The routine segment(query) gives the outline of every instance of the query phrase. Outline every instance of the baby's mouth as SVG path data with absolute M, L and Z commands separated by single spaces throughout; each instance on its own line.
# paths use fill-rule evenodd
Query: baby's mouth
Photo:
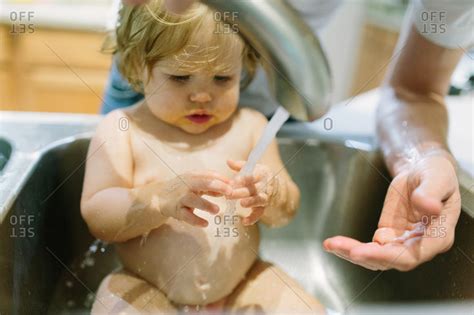
M 196 113 L 194 114 L 185 116 L 187 119 L 194 123 L 198 124 L 202 124 L 206 123 L 211 120 L 213 116 L 209 114 L 205 113 Z

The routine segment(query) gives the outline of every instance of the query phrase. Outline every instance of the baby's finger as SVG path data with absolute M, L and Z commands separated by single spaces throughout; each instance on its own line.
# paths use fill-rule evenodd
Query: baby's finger
M 246 175 L 242 176 L 238 176 L 232 181 L 232 185 L 234 189 L 237 188 L 242 187 L 255 185 L 258 181 L 257 180 L 254 176 L 250 175 Z
M 264 207 L 254 207 L 256 208 L 252 208 L 252 211 L 250 215 L 242 219 L 242 224 L 245 225 L 251 225 L 256 223 L 264 213 Z
M 216 179 L 224 182 L 228 184 L 232 183 L 231 182 L 231 179 L 230 179 L 216 171 L 209 170 L 198 174 L 199 177 L 202 177 L 210 179 Z
M 183 221 L 193 226 L 203 227 L 207 227 L 208 225 L 208 221 L 194 214 L 192 208 L 184 207 L 180 207 L 182 208 L 179 208 L 176 214 L 176 219 Z
M 245 208 L 256 207 L 262 207 L 267 205 L 268 203 L 268 195 L 264 193 L 259 193 L 258 195 L 247 198 L 242 199 L 240 202 L 241 206 Z
M 233 170 L 238 172 L 245 164 L 247 162 L 242 160 L 237 161 L 229 159 L 228 161 L 227 159 L 227 165 Z
M 219 179 L 215 178 L 196 178 L 191 181 L 190 188 L 193 192 L 200 193 L 204 193 L 204 194 L 209 192 L 213 194 L 228 195 L 232 195 L 232 187 L 227 183 Z
M 238 188 L 233 190 L 232 194 L 226 198 L 230 199 L 241 199 L 243 198 L 252 196 L 252 192 L 254 192 L 254 189 L 250 189 L 249 187 L 241 187 L 243 188 Z
M 191 208 L 195 208 L 208 212 L 212 214 L 217 214 L 219 211 L 219 207 L 215 204 L 203 198 L 198 196 L 195 194 L 187 194 L 182 198 L 181 203 L 185 206 Z
M 234 185 L 233 193 L 229 196 L 226 197 L 229 199 L 240 199 L 253 196 L 259 193 L 260 192 L 265 192 L 267 188 L 267 185 L 263 183 L 259 182 L 247 186 L 236 188 Z

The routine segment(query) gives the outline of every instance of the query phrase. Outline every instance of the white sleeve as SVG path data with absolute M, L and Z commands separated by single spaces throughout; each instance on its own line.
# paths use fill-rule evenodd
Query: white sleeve
M 413 0 L 410 10 L 410 17 L 420 34 L 436 44 L 449 48 L 460 48 L 458 47 L 468 48 L 474 44 L 474 5 L 472 0 L 453 0 L 449 1 L 429 0 Z
M 314 32 L 318 31 L 327 24 L 332 15 L 341 4 L 342 0 L 287 0 L 288 3 L 300 13 L 302 17 L 311 28 Z

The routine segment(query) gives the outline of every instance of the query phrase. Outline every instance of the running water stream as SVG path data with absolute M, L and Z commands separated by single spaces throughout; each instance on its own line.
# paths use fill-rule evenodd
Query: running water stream
M 263 154 L 266 150 L 268 146 L 275 137 L 278 131 L 289 117 L 289 113 L 280 105 L 277 110 L 270 120 L 265 128 L 263 133 L 258 142 L 249 155 L 248 159 L 246 163 L 239 172 L 236 176 L 244 176 L 251 175 L 257 163 L 261 158 Z M 227 204 L 225 212 L 227 214 L 233 214 L 236 210 L 236 200 L 227 200 Z

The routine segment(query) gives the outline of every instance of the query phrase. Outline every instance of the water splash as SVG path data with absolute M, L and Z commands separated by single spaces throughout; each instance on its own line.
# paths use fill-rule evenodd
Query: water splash
M 141 238 L 140 243 L 140 247 L 143 247 L 147 240 L 148 236 L 150 232 L 149 230 L 148 232 L 144 233 Z
M 261 158 L 264 153 L 271 142 L 275 137 L 278 131 L 289 117 L 289 113 L 280 105 L 277 110 L 268 123 L 265 128 L 258 142 L 251 152 L 245 165 L 239 172 L 236 176 L 242 176 L 251 175 L 257 163 Z M 226 205 L 226 214 L 231 214 L 235 213 L 236 209 L 236 200 L 227 200 Z
M 105 242 L 98 239 L 97 239 L 90 245 L 88 250 L 84 255 L 84 257 L 80 264 L 80 268 L 83 269 L 87 267 L 91 267 L 95 265 L 95 260 L 94 256 L 95 254 L 98 250 L 102 253 L 104 253 L 108 245 L 109 244 Z
M 395 238 L 393 242 L 398 242 L 403 243 L 408 240 L 417 237 L 423 236 L 425 232 L 425 225 L 421 222 L 419 222 L 415 224 L 413 229 L 411 230 L 405 230 L 403 234 L 400 236 Z

